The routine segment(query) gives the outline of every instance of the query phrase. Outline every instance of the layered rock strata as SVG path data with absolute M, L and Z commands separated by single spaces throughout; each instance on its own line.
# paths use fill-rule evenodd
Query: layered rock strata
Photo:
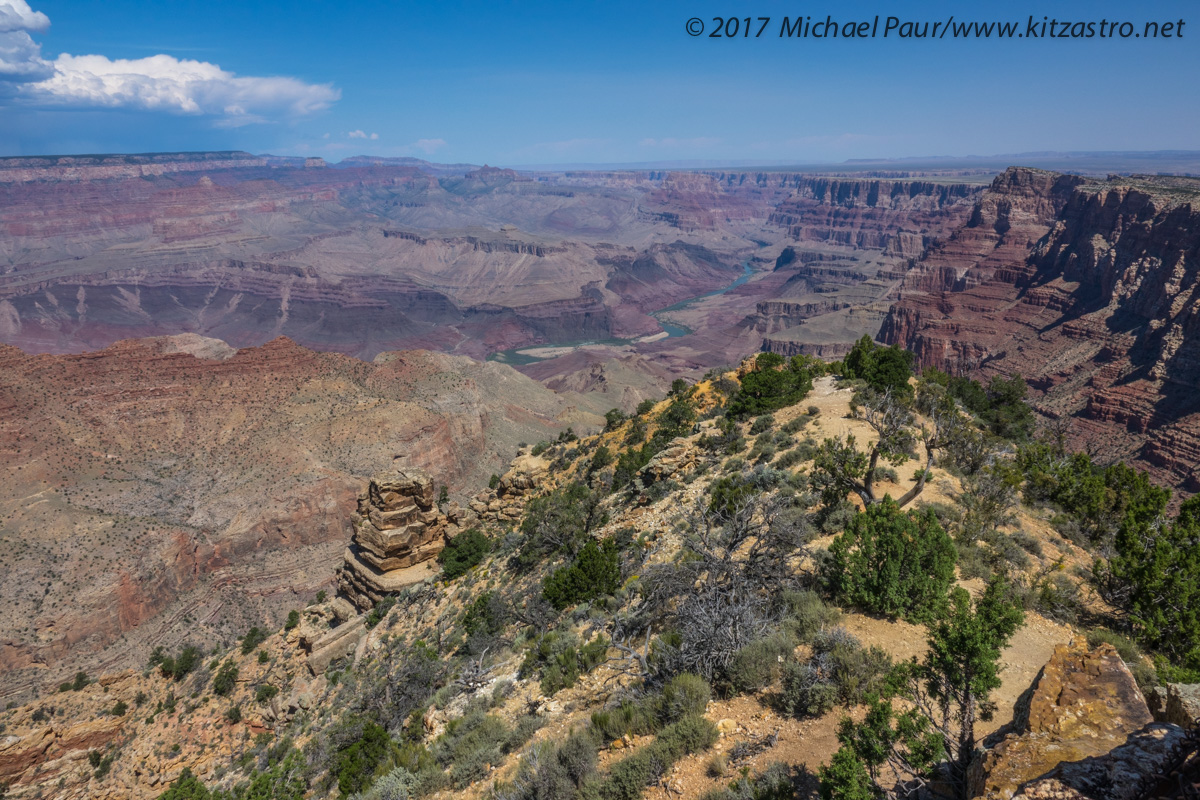
M 435 484 L 428 474 L 418 469 L 380 473 L 372 478 L 358 498 L 357 508 L 351 517 L 353 532 L 352 543 L 346 550 L 338 579 L 339 590 L 361 610 L 368 610 L 386 596 L 428 578 L 436 572 L 427 562 L 435 558 L 449 540 L 474 519 L 475 515 L 448 504 L 445 513 L 437 507 Z
M 1200 382 L 1200 179 L 1134 176 L 1099 181 L 1012 167 L 978 200 L 968 222 L 927 252 L 905 279 L 899 301 L 892 306 L 879 334 L 881 341 L 914 350 L 922 364 L 983 377 L 1021 373 L 1038 395 L 1036 406 L 1045 417 L 1070 419 L 1071 446 L 1092 451 L 1102 461 L 1131 460 L 1186 491 L 1200 491 L 1200 402 L 1195 391 Z

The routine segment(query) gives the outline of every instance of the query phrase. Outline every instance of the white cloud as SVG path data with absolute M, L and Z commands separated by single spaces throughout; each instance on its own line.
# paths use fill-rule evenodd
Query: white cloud
M 26 31 L 43 32 L 50 26 L 50 19 L 43 13 L 33 11 L 25 0 L 5 0 L 0 5 L 0 33 L 19 31 Z
M 7 93 L 5 84 L 19 84 L 42 80 L 53 74 L 53 67 L 41 57 L 40 46 L 28 33 L 44 31 L 50 24 L 46 15 L 32 10 L 24 0 L 0 0 L 0 96 Z
M 271 118 L 304 116 L 326 109 L 340 98 L 340 91 L 328 84 L 309 84 L 292 77 L 241 77 L 209 62 L 181 59 L 162 54 L 139 59 L 111 59 L 102 55 L 60 55 L 50 63 L 41 58 L 40 47 L 28 34 L 44 30 L 50 24 L 46 15 L 33 11 L 24 0 L 0 0 L 0 94 L 14 94 L 29 105 L 92 108 L 122 108 L 213 116 L 220 127 L 231 127 L 267 121 Z
M 378 133 L 367 134 L 360 129 L 348 132 L 347 137 L 354 139 L 363 139 L 378 140 L 379 137 Z

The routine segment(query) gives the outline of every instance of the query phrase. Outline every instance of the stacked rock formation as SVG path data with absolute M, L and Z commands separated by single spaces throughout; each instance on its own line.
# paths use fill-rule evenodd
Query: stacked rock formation
M 360 610 L 369 609 L 385 596 L 432 576 L 436 571 L 425 563 L 436 557 L 448 540 L 459 532 L 460 524 L 469 524 L 474 515 L 460 511 L 456 505 L 450 504 L 444 514 L 435 504 L 435 486 L 429 475 L 419 469 L 381 473 L 372 478 L 358 498 L 357 509 L 352 515 L 353 538 L 344 555 L 344 564 L 338 575 L 338 589 Z

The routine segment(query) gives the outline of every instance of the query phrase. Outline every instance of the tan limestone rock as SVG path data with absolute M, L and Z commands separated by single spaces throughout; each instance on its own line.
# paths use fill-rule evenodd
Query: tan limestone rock
M 1008 800 L 1015 797 L 1077 797 L 1069 792 L 1094 787 L 1101 773 L 1121 775 L 1126 783 L 1133 783 L 1136 771 L 1150 769 L 1177 750 L 1182 731 L 1174 726 L 1155 725 L 1146 703 L 1129 670 L 1111 645 L 1104 644 L 1090 651 L 1085 639 L 1079 638 L 1068 645 L 1060 645 L 1037 678 L 1025 703 L 1016 709 L 1013 732 L 974 763 L 970 775 L 970 796 Z M 1040 781 L 1039 794 L 1022 794 L 1025 787 Z M 1119 797 L 1115 789 L 1103 796 Z
M 1147 699 L 1150 709 L 1157 721 L 1178 725 L 1188 730 L 1200 728 L 1200 684 L 1176 684 L 1158 687 Z
M 434 560 L 461 525 L 475 520 L 474 514 L 453 504 L 448 505 L 449 516 L 438 509 L 435 503 L 436 491 L 432 477 L 420 470 L 397 470 L 377 474 L 359 495 L 356 509 L 351 518 L 353 532 L 351 545 L 347 548 L 338 580 L 339 591 L 360 611 L 365 611 L 387 595 L 426 579 L 437 572 L 430 567 L 418 568 Z

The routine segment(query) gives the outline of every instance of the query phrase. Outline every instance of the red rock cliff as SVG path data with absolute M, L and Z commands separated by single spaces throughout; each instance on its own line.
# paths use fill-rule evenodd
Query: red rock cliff
M 1037 406 L 1045 416 L 1071 418 L 1076 445 L 1089 445 L 1101 458 L 1133 460 L 1156 471 L 1162 479 L 1193 491 L 1200 489 L 1200 402 L 1196 390 L 1200 383 L 1200 179 L 1152 177 L 1114 178 L 1101 182 L 1014 167 L 998 178 L 977 204 L 968 223 L 931 249 L 909 275 L 882 328 L 880 339 L 911 348 L 923 364 L 987 375 L 1021 373 L 1038 393 Z

